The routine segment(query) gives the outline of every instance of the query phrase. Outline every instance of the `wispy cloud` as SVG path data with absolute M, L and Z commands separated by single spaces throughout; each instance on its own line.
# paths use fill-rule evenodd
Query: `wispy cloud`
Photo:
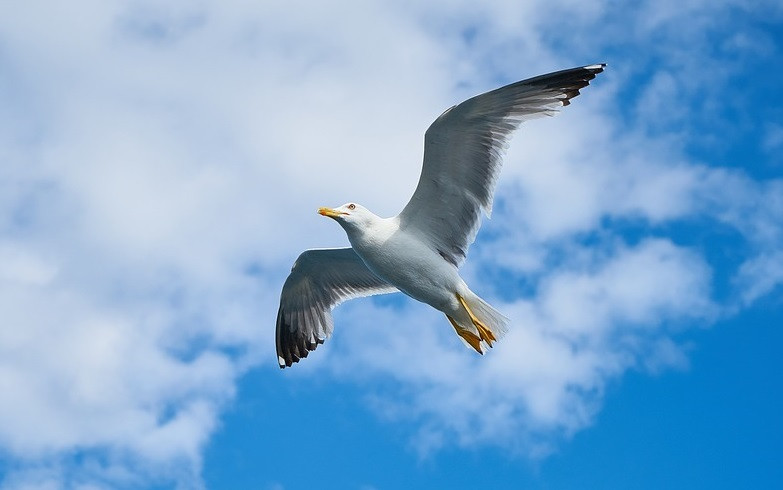
M 779 124 L 771 123 L 766 126 L 762 141 L 762 145 L 764 149 L 770 152 L 779 151 L 782 146 L 783 148 L 783 126 Z
M 425 454 L 443 445 L 454 443 L 464 446 L 479 444 L 502 445 L 536 457 L 550 452 L 557 440 L 589 424 L 599 405 L 605 384 L 630 368 L 657 371 L 666 367 L 686 367 L 687 358 L 672 338 L 676 331 L 691 323 L 705 325 L 716 309 L 709 298 L 710 269 L 697 254 L 656 238 L 631 247 L 621 245 L 597 258 L 590 249 L 575 250 L 582 260 L 555 267 L 542 277 L 535 295 L 495 304 L 510 317 L 515 327 L 486 358 L 468 357 L 440 314 L 427 314 L 422 306 L 407 305 L 400 310 L 365 306 L 348 307 L 334 357 L 324 363 L 339 377 L 362 382 L 371 393 L 371 405 L 390 418 L 418 422 L 417 448 Z M 377 375 L 395 381 L 391 387 L 372 388 Z
M 382 306 L 366 301 L 341 308 L 337 335 L 294 376 L 329 375 L 368 391 L 370 407 L 381 416 L 408 424 L 422 455 L 442 446 L 498 444 L 538 456 L 593 420 L 606 384 L 629 369 L 657 370 L 688 365 L 676 333 L 692 324 L 705 325 L 774 291 L 781 284 L 781 184 L 694 161 L 688 148 L 711 140 L 691 132 L 693 103 L 706 120 L 725 110 L 721 93 L 765 48 L 735 35 L 711 60 L 694 53 L 711 44 L 700 35 L 720 22 L 737 3 L 650 4 L 623 17 L 609 4 L 521 2 L 397 4 L 219 3 L 93 2 L 65 7 L 28 2 L 0 6 L 0 254 L 0 389 L 15 396 L 0 408 L 0 445 L 10 464 L 4 487 L 137 486 L 153 480 L 197 486 L 203 449 L 235 391 L 237 377 L 253 365 L 276 370 L 271 336 L 278 291 L 292 259 L 304 248 L 345 243 L 342 232 L 314 218 L 315 207 L 357 199 L 383 215 L 397 213 L 419 175 L 424 130 L 436 114 L 462 98 L 521 77 L 581 63 L 610 61 L 610 70 L 558 119 L 531 122 L 512 144 L 494 215 L 471 254 L 464 276 L 514 320 L 515 327 L 488 357 L 478 359 L 465 352 L 441 317 L 412 302 Z M 729 264 L 715 264 L 700 241 L 676 231 L 692 222 L 705 235 L 715 226 L 738 235 L 742 253 Z M 716 268 L 726 269 L 732 285 L 728 309 L 713 293 Z M 564 24 L 585 44 L 561 40 Z M 635 50 L 634 56 L 617 52 L 618 38 Z M 765 147 L 775 147 L 775 128 L 768 125 Z M 769 2 L 766 15 L 780 15 L 780 8 Z M 594 59 L 599 50 L 616 59 Z M 673 105 L 658 119 L 656 109 Z

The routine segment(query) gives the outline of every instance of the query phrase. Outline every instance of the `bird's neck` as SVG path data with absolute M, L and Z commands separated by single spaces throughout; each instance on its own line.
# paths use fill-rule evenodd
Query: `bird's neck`
M 354 248 L 376 247 L 381 245 L 396 231 L 394 218 L 382 218 L 374 215 L 359 223 L 352 223 L 344 227 L 349 240 Z

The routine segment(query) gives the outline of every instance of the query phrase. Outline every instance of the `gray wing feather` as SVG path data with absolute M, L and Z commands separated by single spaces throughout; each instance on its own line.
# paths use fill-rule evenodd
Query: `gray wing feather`
M 325 341 L 333 332 L 332 308 L 344 301 L 352 298 L 394 292 L 398 290 L 371 272 L 352 248 L 340 248 L 336 249 L 314 249 L 303 252 L 295 262 L 282 290 L 276 325 L 276 348 L 280 368 L 289 367 Z
M 428 129 L 425 136 L 425 147 L 423 167 L 418 185 L 411 199 L 399 216 L 401 227 L 411 228 L 426 239 L 446 259 L 458 267 L 464 261 L 469 246 L 474 240 L 479 227 L 481 210 L 491 214 L 494 189 L 502 164 L 502 156 L 512 132 L 523 122 L 531 118 L 555 114 L 558 107 L 568 105 L 573 97 L 605 68 L 605 64 L 598 64 L 551 73 L 517 82 L 469 99 L 445 111 Z

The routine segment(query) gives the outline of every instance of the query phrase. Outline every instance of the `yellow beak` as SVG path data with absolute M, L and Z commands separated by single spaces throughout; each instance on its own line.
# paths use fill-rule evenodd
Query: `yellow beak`
M 335 218 L 348 213 L 341 212 L 334 209 L 325 207 L 322 207 L 318 209 L 318 213 L 323 216 L 332 217 L 330 218 Z

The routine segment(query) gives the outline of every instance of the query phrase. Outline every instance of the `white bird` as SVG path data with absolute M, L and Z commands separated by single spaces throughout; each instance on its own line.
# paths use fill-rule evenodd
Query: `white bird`
M 555 114 L 558 106 L 566 106 L 606 65 L 596 64 L 556 72 L 517 82 L 471 98 L 447 110 L 433 122 L 426 132 L 423 167 L 418 185 L 411 199 L 399 215 L 389 218 L 378 217 L 359 204 L 349 203 L 337 208 L 319 208 L 319 214 L 335 219 L 344 229 L 352 247 L 307 250 L 298 257 L 282 289 L 276 327 L 276 345 L 279 365 L 282 369 L 299 361 L 331 335 L 333 328 L 331 309 L 343 301 L 357 297 L 400 291 L 443 312 L 460 337 L 480 355 L 506 332 L 508 320 L 468 288 L 458 271 L 479 228 L 481 211 L 490 215 L 495 185 L 502 165 L 502 154 L 512 133 L 522 122 L 538 116 Z

